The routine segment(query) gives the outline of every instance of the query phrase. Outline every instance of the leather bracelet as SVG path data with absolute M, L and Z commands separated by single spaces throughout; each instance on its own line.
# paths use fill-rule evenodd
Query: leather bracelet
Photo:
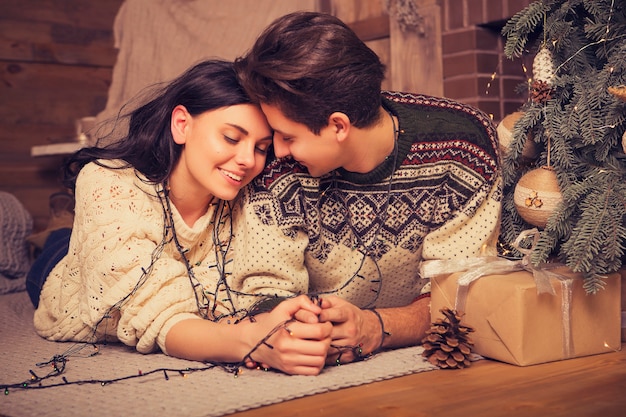
M 391 333 L 387 332 L 385 329 L 384 323 L 380 314 L 375 308 L 370 308 L 368 310 L 374 313 L 378 320 L 380 324 L 381 328 L 381 340 L 380 344 L 377 349 L 376 349 L 371 353 L 374 353 L 382 349 L 384 342 L 385 338 L 391 336 Z

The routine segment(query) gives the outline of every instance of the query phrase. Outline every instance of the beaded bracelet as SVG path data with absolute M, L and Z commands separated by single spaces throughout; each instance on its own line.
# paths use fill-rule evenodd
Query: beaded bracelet
M 385 338 L 391 336 L 391 333 L 390 333 L 385 330 L 384 323 L 381 316 L 378 311 L 375 308 L 367 309 L 372 312 L 376 315 L 381 327 L 381 340 L 380 344 L 377 349 L 375 349 L 372 353 L 376 352 L 382 349 L 384 342 Z

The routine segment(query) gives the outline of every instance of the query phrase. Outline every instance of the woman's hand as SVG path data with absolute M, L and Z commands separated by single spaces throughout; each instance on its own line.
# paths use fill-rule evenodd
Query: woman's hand
M 245 358 L 246 366 L 252 367 L 275 368 L 288 374 L 311 375 L 318 375 L 325 365 L 331 342 L 332 323 L 328 322 L 322 323 L 316 318 L 322 311 L 321 307 L 306 296 L 302 295 L 282 302 L 269 313 L 262 313 L 256 316 L 253 322 L 246 325 L 250 332 L 251 351 Z M 296 315 L 303 317 L 303 321 L 296 320 Z

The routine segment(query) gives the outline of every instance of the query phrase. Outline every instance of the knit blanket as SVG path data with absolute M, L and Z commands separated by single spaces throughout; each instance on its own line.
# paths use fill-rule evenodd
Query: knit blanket
M 30 267 L 30 259 L 28 245 L 25 238 L 31 234 L 33 225 L 33 219 L 29 213 L 18 199 L 14 195 L 0 190 L 0 294 L 18 290 L 24 288 L 24 280 Z
M 418 346 L 379 353 L 362 362 L 326 368 L 319 376 L 289 376 L 278 372 L 246 369 L 237 374 L 220 367 L 211 367 L 204 363 L 176 359 L 159 353 L 143 355 L 121 344 L 98 345 L 97 354 L 94 346 L 71 343 L 49 342 L 36 335 L 32 322 L 34 310 L 25 291 L 0 295 L 0 388 L 5 392 L 0 399 L 0 417 L 10 417 L 44 415 L 48 417 L 73 415 L 82 416 L 166 416 L 205 417 L 220 416 L 301 397 L 435 369 L 421 356 L 422 348 Z M 62 374 L 36 382 L 54 370 L 52 363 L 42 365 L 54 357 L 70 351 L 76 352 L 69 356 Z

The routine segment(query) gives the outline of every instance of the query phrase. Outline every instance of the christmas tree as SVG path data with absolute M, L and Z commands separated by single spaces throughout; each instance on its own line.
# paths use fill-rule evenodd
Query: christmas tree
M 505 182 L 502 225 L 500 240 L 502 251 L 520 256 L 519 246 L 511 245 L 523 230 L 539 227 L 539 239 L 532 243 L 523 241 L 522 246 L 530 250 L 529 259 L 535 267 L 550 261 L 558 261 L 583 274 L 585 290 L 590 294 L 602 290 L 605 274 L 618 271 L 623 264 L 626 239 L 626 2 L 621 0 L 540 0 L 532 3 L 508 21 L 501 32 L 505 38 L 505 55 L 510 59 L 532 59 L 532 74 L 520 91 L 529 97 L 516 115 L 510 129 L 510 142 L 503 145 L 503 173 Z

